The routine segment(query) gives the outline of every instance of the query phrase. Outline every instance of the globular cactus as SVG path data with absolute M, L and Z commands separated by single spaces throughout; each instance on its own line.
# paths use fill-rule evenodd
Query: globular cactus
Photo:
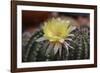
M 89 59 L 89 48 L 90 44 L 88 43 L 90 43 L 89 38 L 90 40 L 89 35 L 90 35 L 89 32 L 89 27 L 87 26 L 77 27 L 75 26 L 73 21 L 69 19 L 66 19 L 66 18 L 62 20 L 62 18 L 52 18 L 45 22 L 44 23 L 43 27 L 39 30 L 34 32 L 28 41 L 26 41 L 28 43 L 24 44 L 23 45 L 22 48 L 23 48 L 22 51 L 22 60 L 23 62 L 27 62 L 44 61 L 49 61 L 66 60 L 74 60 Z M 26 42 L 24 40 L 27 38 L 23 37 L 23 42 L 24 43 Z

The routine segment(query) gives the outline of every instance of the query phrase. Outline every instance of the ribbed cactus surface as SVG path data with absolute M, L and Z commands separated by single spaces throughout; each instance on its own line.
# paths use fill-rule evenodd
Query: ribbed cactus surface
M 55 49 L 53 48 L 55 48 L 55 44 L 50 42 L 49 40 L 38 41 L 42 39 L 43 38 L 39 39 L 39 38 L 44 36 L 44 34 L 43 29 L 38 30 L 33 33 L 29 33 L 32 35 L 30 37 L 29 34 L 27 35 L 24 34 L 23 37 L 22 54 L 22 61 L 24 62 L 28 62 L 43 61 L 50 61 L 65 60 L 76 60 L 89 59 L 90 49 L 90 38 L 89 27 L 87 26 L 83 26 L 79 27 L 70 32 L 70 36 L 66 37 L 69 39 L 63 41 L 65 42 L 60 44 L 60 45 L 61 46 Z M 67 44 L 67 46 L 65 45 L 63 44 Z

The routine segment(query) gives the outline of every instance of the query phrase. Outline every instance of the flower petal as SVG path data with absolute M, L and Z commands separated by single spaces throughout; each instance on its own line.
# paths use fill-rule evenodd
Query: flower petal
M 59 43 L 56 43 L 54 47 L 54 55 L 58 52 L 60 45 Z
M 69 55 L 69 49 L 67 43 L 68 42 L 65 42 L 63 43 L 67 51 L 66 57 L 67 56 Z
M 54 45 L 53 43 L 49 43 L 51 44 L 47 47 L 46 54 L 47 55 L 48 55 L 52 49 Z

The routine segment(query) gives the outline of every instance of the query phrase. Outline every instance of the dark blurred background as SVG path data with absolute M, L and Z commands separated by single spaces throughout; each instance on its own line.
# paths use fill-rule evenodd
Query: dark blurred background
M 33 29 L 37 27 L 40 26 L 40 24 L 49 18 L 54 16 L 62 16 L 63 15 L 64 16 L 70 17 L 77 20 L 80 17 L 89 19 L 89 14 L 86 13 L 48 12 L 47 11 L 26 11 L 26 10 L 24 10 L 22 11 L 22 30 L 24 32 L 24 31 L 27 31 L 28 29 Z M 81 21 L 81 22 L 83 22 Z M 82 19 L 81 19 L 82 20 Z

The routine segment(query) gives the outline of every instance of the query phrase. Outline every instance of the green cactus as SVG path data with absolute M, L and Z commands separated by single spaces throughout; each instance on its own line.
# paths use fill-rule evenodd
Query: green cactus
M 23 40 L 22 53 L 22 62 L 28 62 L 43 61 L 50 61 L 65 60 L 76 60 L 89 59 L 89 56 L 90 52 L 89 54 L 90 46 L 89 48 L 90 44 L 89 45 L 90 41 L 90 38 L 89 27 L 87 26 L 80 26 L 82 27 L 78 27 L 69 33 L 72 35 L 75 35 L 73 36 L 69 36 L 66 38 L 70 38 L 64 41 L 68 43 L 64 43 L 68 45 L 66 46 L 63 44 L 61 44 L 61 46 L 55 49 L 54 50 L 55 44 L 50 43 L 50 41 L 46 40 L 41 41 L 37 42 L 36 40 L 40 38 L 41 36 L 42 38 L 44 34 L 43 29 L 41 29 L 37 31 L 34 32 L 36 33 L 32 33 L 32 36 L 28 39 L 25 38 L 25 36 L 23 36 Z

